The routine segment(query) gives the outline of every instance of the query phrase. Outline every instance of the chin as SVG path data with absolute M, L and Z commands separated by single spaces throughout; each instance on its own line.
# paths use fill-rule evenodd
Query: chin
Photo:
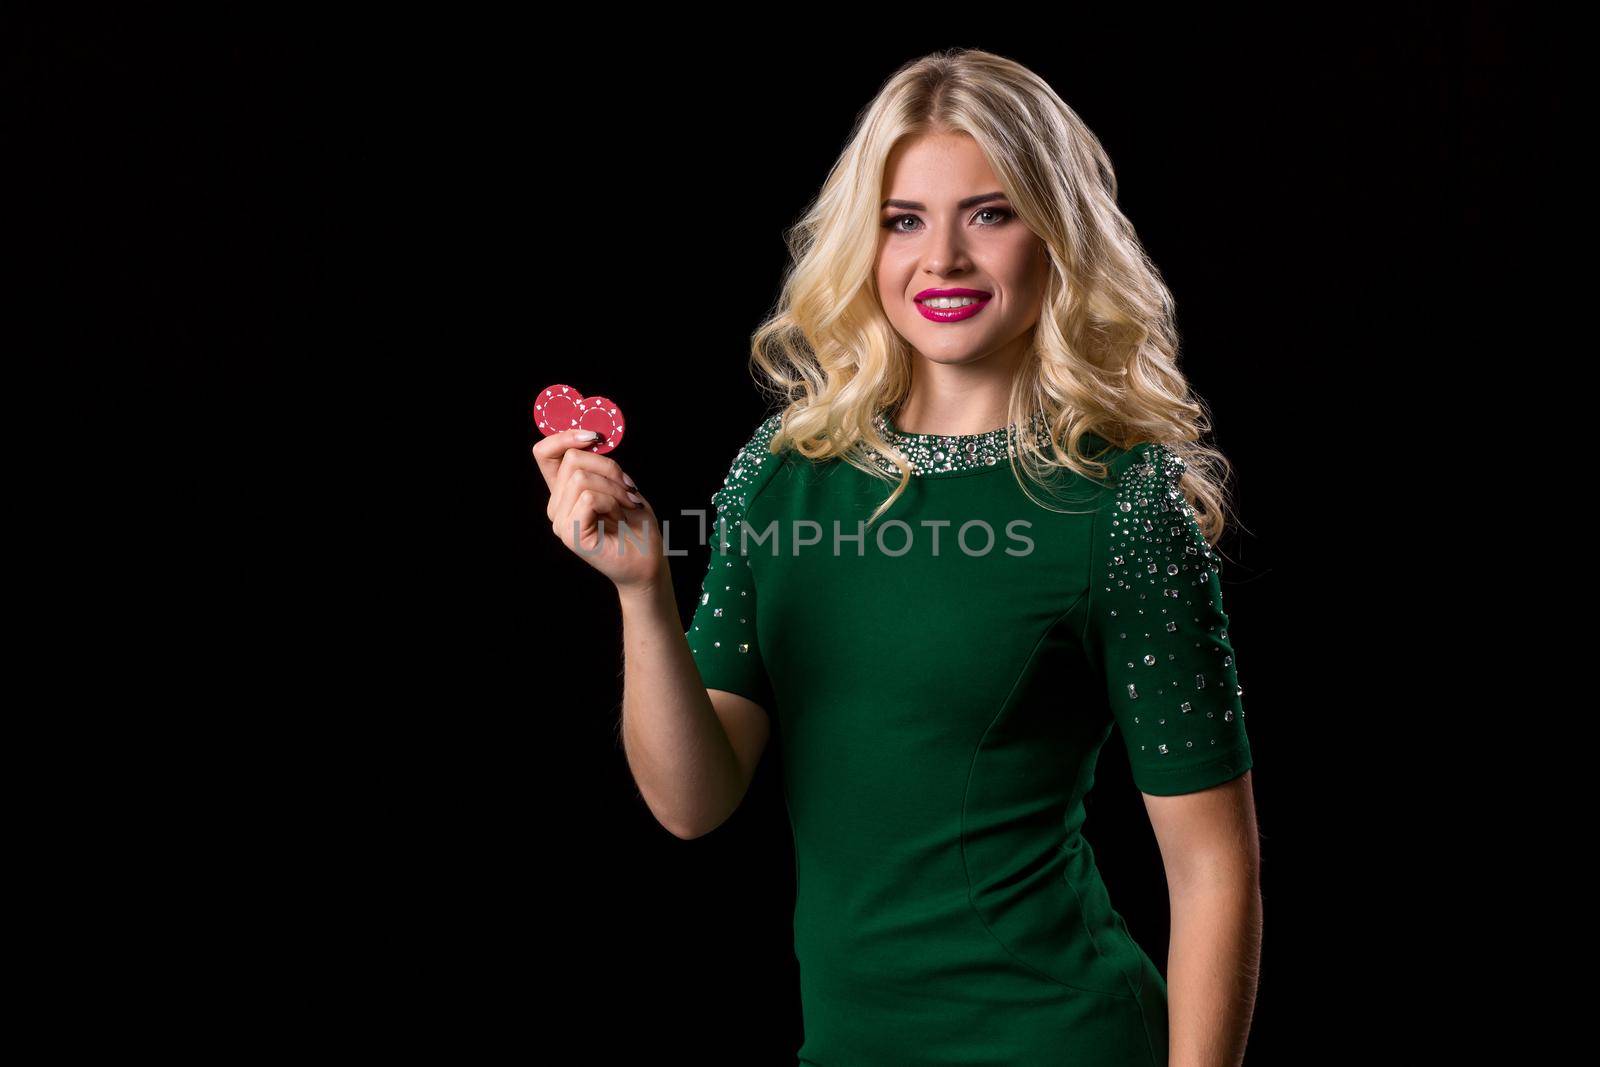
M 965 341 L 958 345 L 953 345 L 947 340 L 941 343 L 937 339 L 925 345 L 919 344 L 915 346 L 923 357 L 940 364 L 957 364 L 976 361 L 984 357 L 990 350 L 990 346 L 984 343 Z

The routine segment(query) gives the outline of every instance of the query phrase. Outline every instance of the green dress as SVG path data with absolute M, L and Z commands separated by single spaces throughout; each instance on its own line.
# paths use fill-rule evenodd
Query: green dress
M 1009 462 L 1015 430 L 957 437 L 901 433 L 884 411 L 878 424 L 917 470 L 905 494 L 868 529 L 862 524 L 893 487 L 840 460 L 821 462 L 767 448 L 781 416 L 768 417 L 738 454 L 716 496 L 710 565 L 687 637 L 705 686 L 750 697 L 772 716 L 796 858 L 795 941 L 804 1032 L 799 1062 L 823 1067 L 1059 1064 L 1077 1067 L 1160 1067 L 1168 1062 L 1166 981 L 1113 907 L 1081 829 L 1100 748 L 1119 727 L 1139 790 L 1160 796 L 1194 792 L 1241 776 L 1252 764 L 1216 557 L 1177 486 L 1183 460 L 1154 442 L 1123 451 L 1094 436 L 1085 451 L 1110 465 L 1104 484 L 1061 470 L 1047 510 L 1025 496 Z

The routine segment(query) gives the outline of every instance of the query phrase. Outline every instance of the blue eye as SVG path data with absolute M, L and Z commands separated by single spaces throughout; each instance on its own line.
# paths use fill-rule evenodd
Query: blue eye
M 1013 213 L 1008 210 L 1001 208 L 986 207 L 981 209 L 973 216 L 991 215 L 998 216 L 998 221 L 979 224 L 983 227 L 989 227 L 1002 225 L 1013 217 Z M 899 224 L 904 220 L 913 220 L 920 223 L 920 219 L 915 214 L 902 214 L 891 217 L 883 223 L 884 228 L 899 233 L 912 233 L 914 229 L 902 228 Z

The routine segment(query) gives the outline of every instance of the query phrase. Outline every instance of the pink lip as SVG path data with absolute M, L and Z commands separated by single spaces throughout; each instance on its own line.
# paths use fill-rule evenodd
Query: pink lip
M 979 313 L 992 298 L 992 294 L 985 291 L 961 288 L 931 288 L 918 293 L 914 301 L 920 314 L 925 318 L 937 322 L 952 322 L 969 318 Z M 922 302 L 926 299 L 941 297 L 960 297 L 965 296 L 979 298 L 978 302 L 958 309 L 936 309 L 928 307 Z

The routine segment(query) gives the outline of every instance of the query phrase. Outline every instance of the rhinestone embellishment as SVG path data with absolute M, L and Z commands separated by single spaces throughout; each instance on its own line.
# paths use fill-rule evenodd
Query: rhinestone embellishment
M 739 531 L 751 488 L 761 473 L 780 461 L 780 457 L 769 451 L 770 441 L 781 427 L 781 413 L 767 416 L 735 457 L 721 487 L 712 496 L 715 514 L 711 521 L 712 553 L 699 601 L 700 606 L 712 606 L 709 615 L 696 615 L 707 624 L 705 629 L 727 634 L 732 622 L 711 623 L 727 618 L 724 602 L 731 600 L 735 586 L 742 602 L 736 635 L 743 636 L 749 632 L 751 595 L 749 559 L 740 557 Z M 691 653 L 698 656 L 706 646 L 701 626 L 695 623 L 686 634 Z M 740 653 L 756 661 L 760 656 L 750 656 L 753 646 L 747 639 L 729 642 Z M 734 568 L 736 559 L 742 569 L 724 575 L 727 581 L 713 583 L 719 559 L 724 568 Z M 710 640 L 710 649 L 722 649 L 722 640 Z
M 1204 539 L 1193 508 L 1178 487 L 1186 462 L 1163 444 L 1145 443 L 1120 474 L 1096 556 L 1106 562 L 1098 577 L 1090 608 L 1101 616 L 1106 663 L 1128 673 L 1121 679 L 1109 679 L 1127 700 L 1155 701 L 1152 716 L 1130 716 L 1136 750 L 1167 754 L 1219 745 L 1227 729 L 1215 723 L 1235 723 L 1235 708 L 1223 703 L 1243 693 L 1235 676 L 1235 655 L 1227 642 L 1227 619 L 1220 600 L 1221 559 Z M 1135 671 L 1141 672 L 1142 694 L 1135 689 Z M 1206 714 L 1193 715 L 1198 700 Z M 1183 655 L 1189 647 L 1207 652 Z
M 913 475 L 941 473 L 990 467 L 1009 460 L 1016 452 L 1017 434 L 1011 425 L 980 434 L 966 435 L 908 434 L 895 429 L 886 411 L 880 411 L 873 420 L 877 429 L 911 466 Z M 1041 447 L 1049 440 L 1049 424 L 1043 412 L 1036 412 L 1027 432 L 1032 435 L 1032 441 Z M 898 476 L 900 472 L 891 459 L 876 449 L 867 449 L 867 459 L 890 475 Z

